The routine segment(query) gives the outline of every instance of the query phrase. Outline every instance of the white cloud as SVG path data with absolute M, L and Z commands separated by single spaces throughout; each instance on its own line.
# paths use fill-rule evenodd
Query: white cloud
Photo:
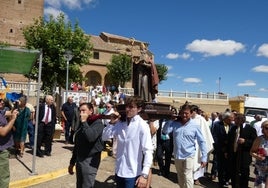
M 68 15 L 67 15 L 62 11 L 58 9 L 51 7 L 46 7 L 44 10 L 44 14 L 46 18 L 50 17 L 51 14 L 55 19 L 60 14 L 62 14 L 60 13 L 64 14 L 65 21 L 66 20 L 68 20 Z
M 190 54 L 188 53 L 184 53 L 179 56 L 179 57 L 183 59 L 189 59 L 190 58 Z
M 45 4 L 47 4 L 52 7 L 56 8 L 60 8 L 61 6 L 61 2 L 63 1 L 59 0 L 45 0 Z
M 166 66 L 168 69 L 169 70 L 173 69 L 173 67 L 169 65 Z
M 263 56 L 268 58 L 268 44 L 263 44 L 258 48 L 257 52 L 257 56 Z
M 170 53 L 166 55 L 166 58 L 169 59 L 179 59 L 177 58 L 185 59 L 189 59 L 190 58 L 190 54 L 188 53 L 184 53 L 180 55 L 181 54 L 175 53 Z
M 238 83 L 237 86 L 243 87 L 248 86 L 254 86 L 257 84 L 253 81 L 251 80 L 247 80 L 242 83 Z
M 180 54 L 174 53 L 170 53 L 166 55 L 166 58 L 169 59 L 178 59 L 179 55 Z
M 259 91 L 264 92 L 268 92 L 268 88 L 260 88 Z
M 191 83 L 200 83 L 203 81 L 201 79 L 197 78 L 192 78 L 191 77 L 183 79 L 184 82 Z
M 261 72 L 268 73 L 268 66 L 266 65 L 261 65 L 257 66 L 253 68 L 252 67 L 252 71 L 257 72 Z
M 224 41 L 219 39 L 215 40 L 211 40 L 211 41 L 203 39 L 204 40 L 194 40 L 192 43 L 188 44 L 187 43 L 186 49 L 193 52 L 198 52 L 204 54 L 205 57 L 212 56 L 226 55 L 227 56 L 233 55 L 236 53 L 245 49 L 245 46 L 241 43 L 231 40 L 226 40 Z
M 54 8 L 59 9 L 63 7 L 63 6 L 68 8 L 72 10 L 76 9 L 80 9 L 84 7 L 86 5 L 88 5 L 92 3 L 97 0 L 45 0 L 45 4 Z
M 175 74 L 171 73 L 169 73 L 168 72 L 167 77 L 175 77 Z

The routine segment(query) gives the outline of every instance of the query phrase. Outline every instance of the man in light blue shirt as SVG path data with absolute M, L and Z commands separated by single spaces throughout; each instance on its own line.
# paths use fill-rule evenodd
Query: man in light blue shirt
M 193 120 L 191 118 L 192 111 L 191 110 L 191 105 L 185 103 L 181 108 L 179 114 L 179 118 L 168 126 L 164 128 L 163 133 L 168 134 L 173 132 L 175 165 L 177 172 L 178 181 L 181 188 L 194 188 L 193 172 L 194 174 L 194 165 L 196 149 L 196 140 L 201 150 L 201 169 L 207 165 L 207 152 L 206 143 L 204 138 L 201 132 L 200 126 Z

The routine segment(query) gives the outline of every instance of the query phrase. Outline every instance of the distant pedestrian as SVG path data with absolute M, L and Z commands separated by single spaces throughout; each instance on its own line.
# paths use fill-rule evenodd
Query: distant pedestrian
M 44 154 L 48 156 L 51 156 L 52 147 L 53 135 L 55 130 L 56 118 L 56 109 L 54 103 L 54 99 L 51 95 L 47 95 L 45 98 L 45 102 L 41 103 L 39 109 L 39 113 L 38 122 L 39 122 L 38 126 L 37 145 L 37 156 L 42 157 L 44 157 Z M 43 142 L 45 146 L 45 150 L 44 153 L 41 149 Z
M 65 102 L 62 106 L 61 110 L 61 114 L 64 120 L 65 139 L 65 144 L 73 143 L 72 142 L 73 138 L 70 138 L 70 131 L 72 123 L 74 116 L 74 109 L 76 106 L 77 105 L 73 102 L 73 98 L 74 97 L 70 96 L 67 98 L 67 102 Z
M 34 128 L 35 122 L 35 109 L 32 104 L 31 105 L 28 101 L 26 104 L 26 108 L 27 107 L 29 108 L 31 113 L 30 118 L 28 122 L 28 129 L 27 127 L 29 142 L 29 146 L 32 150 L 34 146 L 34 140 L 35 126 Z
M 74 174 L 73 168 L 76 164 L 76 181 L 77 179 L 76 186 L 78 188 L 94 188 L 95 179 L 97 172 L 101 159 L 101 153 L 104 147 L 101 137 L 102 137 L 102 133 L 104 126 L 102 121 L 98 118 L 102 116 L 97 115 L 93 115 L 93 105 L 90 103 L 84 103 L 79 106 L 80 114 L 80 124 L 78 129 L 75 134 L 75 141 L 73 153 L 68 170 L 69 174 Z
M 16 154 L 20 157 L 23 157 L 25 146 L 26 137 L 27 135 L 28 123 L 30 119 L 31 113 L 29 108 L 25 106 L 27 101 L 26 96 L 22 96 L 24 97 L 20 97 L 18 101 L 15 101 L 18 103 L 18 107 L 17 109 L 19 113 L 14 124 L 14 132 L 13 137 L 15 145 L 16 150 Z
M 76 105 L 74 109 L 73 119 L 72 121 L 71 128 L 71 132 L 69 140 L 71 144 L 74 144 L 74 135 L 77 130 L 78 130 L 80 123 L 80 114 L 79 107 L 82 104 L 87 102 L 85 98 L 84 100 L 83 97 L 79 102 L 79 106 L 78 106 Z

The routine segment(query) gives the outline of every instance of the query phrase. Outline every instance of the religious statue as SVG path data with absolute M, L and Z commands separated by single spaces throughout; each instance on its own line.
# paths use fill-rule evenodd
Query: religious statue
M 139 60 L 138 61 L 134 61 L 133 66 L 133 76 L 132 83 L 134 90 L 134 95 L 140 96 L 143 100 L 147 102 L 151 102 L 155 100 L 155 96 L 158 92 L 158 87 L 159 79 L 156 67 L 153 60 L 153 56 L 147 49 L 146 47 L 142 42 L 141 47 L 141 55 Z

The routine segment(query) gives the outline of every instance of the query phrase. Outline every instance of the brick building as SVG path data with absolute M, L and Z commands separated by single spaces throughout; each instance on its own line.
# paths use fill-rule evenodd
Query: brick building
M 88 86 L 91 85 L 98 85 L 96 84 L 106 85 L 110 83 L 106 78 L 107 69 L 105 65 L 111 61 L 112 55 L 121 54 L 126 54 L 130 56 L 134 59 L 138 60 L 141 55 L 141 51 L 144 47 L 148 48 L 148 43 L 136 40 L 133 38 L 128 38 L 103 32 L 98 36 L 90 35 L 91 37 L 90 41 L 93 45 L 93 57 L 90 59 L 88 64 L 81 67 L 83 74 L 87 81 L 83 84 Z M 26 44 L 22 33 L 23 27 L 33 23 L 35 18 L 43 16 L 44 12 L 44 0 L 0 0 L 0 43 L 6 43 L 9 45 L 22 47 Z M 1 74 L 9 81 L 28 81 L 23 75 L 5 74 Z M 130 82 L 125 86 L 131 87 Z

